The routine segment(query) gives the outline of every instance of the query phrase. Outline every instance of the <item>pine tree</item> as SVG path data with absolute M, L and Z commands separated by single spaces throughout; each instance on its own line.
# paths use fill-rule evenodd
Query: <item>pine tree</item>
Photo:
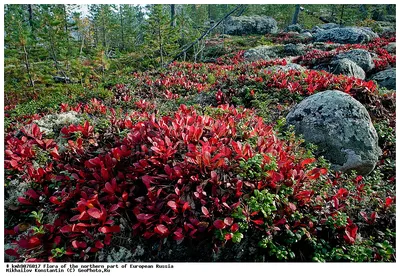
M 149 51 L 153 59 L 159 60 L 159 65 L 162 67 L 168 58 L 172 56 L 178 49 L 178 34 L 177 29 L 171 26 L 170 18 L 167 12 L 163 9 L 163 5 L 159 4 L 156 4 L 149 7 L 150 12 L 145 31 L 145 42 L 147 47 L 147 51 Z
M 21 5 L 5 5 L 5 42 L 5 69 L 8 66 L 16 69 L 16 74 L 15 78 L 24 80 L 28 82 L 33 92 L 35 86 L 34 77 L 30 60 L 31 60 L 29 49 L 32 42 L 32 38 L 30 35 L 32 31 L 31 27 L 29 24 L 29 20 L 26 20 L 27 16 L 27 10 Z M 25 70 L 25 74 L 24 74 L 18 70 L 23 63 Z M 12 78 L 6 74 L 4 78 Z

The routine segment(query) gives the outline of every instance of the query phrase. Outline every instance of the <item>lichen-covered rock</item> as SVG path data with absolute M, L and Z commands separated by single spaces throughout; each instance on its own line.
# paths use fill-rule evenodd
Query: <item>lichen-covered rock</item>
M 392 42 L 388 44 L 384 47 L 389 53 L 393 54 L 396 54 L 396 42 Z
M 369 79 L 376 81 L 380 87 L 384 87 L 388 89 L 391 89 L 396 90 L 396 68 L 391 68 L 377 73 L 370 77 L 372 78 Z
M 300 32 L 298 33 L 302 32 L 303 29 L 302 28 L 300 24 L 290 24 L 292 25 L 288 25 L 285 30 L 287 32 Z
M 346 58 L 342 58 L 344 59 L 333 60 L 331 63 L 327 64 L 319 65 L 315 68 L 319 70 L 324 70 L 326 71 L 337 75 L 342 74 L 348 76 L 352 76 L 364 80 L 366 76 L 365 71 L 359 66 L 354 62 Z
M 308 32 L 304 32 L 300 33 L 298 37 L 302 39 L 312 39 L 313 37 L 313 36 L 310 32 L 306 31 Z
M 294 107 L 289 113 L 286 118 L 288 125 L 294 125 L 296 133 L 303 135 L 306 141 L 310 142 L 318 146 L 319 155 L 322 155 L 332 163 L 332 167 L 336 170 L 346 172 L 354 170 L 359 174 L 364 175 L 370 173 L 374 168 L 381 153 L 378 143 L 378 137 L 376 131 L 371 122 L 368 112 L 364 106 L 348 94 L 335 90 L 328 90 L 311 96 L 305 99 Z
M 278 29 L 276 20 L 271 17 L 265 16 L 241 16 L 239 17 L 231 17 L 226 21 L 225 26 L 225 32 L 230 35 L 239 35 L 258 34 L 277 33 Z
M 314 36 L 315 41 L 320 42 L 327 42 L 329 41 L 337 43 L 348 44 L 365 43 L 370 41 L 375 38 L 379 38 L 377 34 L 366 28 L 358 27 L 345 27 L 341 28 L 335 28 L 324 30 L 318 30 Z
M 349 51 L 341 53 L 340 53 L 334 57 L 334 60 L 339 60 L 347 58 L 348 59 L 354 62 L 366 72 L 368 72 L 374 68 L 375 66 L 371 55 L 367 50 L 361 49 L 354 49 Z
M 247 61 L 256 61 L 261 59 L 266 60 L 267 60 L 279 57 L 279 53 L 283 50 L 283 46 L 259 46 L 258 47 L 247 50 L 244 54 L 244 59 Z
M 277 72 L 278 71 L 287 72 L 291 70 L 300 71 L 305 71 L 306 69 L 306 68 L 298 64 L 294 63 L 289 63 L 285 65 L 279 65 L 271 66 L 264 69 L 267 71 Z
M 288 44 L 284 45 L 284 51 L 285 55 L 293 56 L 297 56 L 304 55 L 306 52 L 306 45 L 302 44 Z

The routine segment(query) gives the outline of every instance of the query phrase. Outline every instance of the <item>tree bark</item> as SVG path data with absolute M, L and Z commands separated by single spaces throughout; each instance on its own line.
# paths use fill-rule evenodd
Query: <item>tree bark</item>
M 300 10 L 300 5 L 298 4 L 296 5 L 295 6 L 295 11 L 293 15 L 292 22 L 292 24 L 297 24 L 298 22 Z
M 32 32 L 33 32 L 34 27 L 33 22 L 33 6 L 32 4 L 28 4 L 29 20 L 29 24 L 31 28 Z
M 171 27 L 176 27 L 176 9 L 175 4 L 171 4 L 170 6 L 171 14 Z
M 30 65 L 29 62 L 28 55 L 25 45 L 23 45 L 24 56 L 24 60 L 27 71 L 28 76 L 30 83 L 32 87 L 33 89 L 34 87 L 34 82 L 31 75 Z

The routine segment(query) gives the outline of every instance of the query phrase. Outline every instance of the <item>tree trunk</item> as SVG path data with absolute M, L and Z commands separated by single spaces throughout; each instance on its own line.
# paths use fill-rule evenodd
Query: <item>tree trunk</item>
M 64 3 L 63 7 L 64 17 L 64 22 L 66 35 L 67 43 L 67 51 L 66 64 L 66 68 L 68 72 L 69 66 L 69 57 L 71 53 L 71 50 L 69 36 L 68 24 L 67 13 L 66 6 Z
M 295 6 L 295 11 L 293 15 L 292 22 L 292 24 L 297 24 L 298 22 L 300 10 L 300 5 L 298 4 L 296 5 Z
M 176 13 L 175 4 L 171 4 L 170 6 L 171 12 L 171 27 L 176 27 Z
M 339 23 L 342 27 L 343 23 L 344 9 L 344 7 L 346 6 L 344 5 L 341 6 L 341 10 L 340 21 Z
M 104 11 L 103 9 L 101 14 L 102 20 L 102 24 L 103 40 L 103 46 L 105 50 L 106 48 L 106 36 L 105 23 L 104 19 L 105 15 L 104 16 Z
M 29 24 L 31 28 L 33 34 L 34 25 L 33 24 L 33 6 L 32 4 L 28 4 L 29 20 Z
M 24 55 L 24 60 L 27 71 L 28 76 L 30 83 L 32 87 L 33 89 L 34 87 L 34 82 L 31 75 L 30 65 L 29 63 L 28 54 L 24 43 L 23 47 Z
M 123 6 L 119 5 L 120 11 L 119 10 L 120 14 L 120 18 L 121 30 L 121 41 L 122 45 L 121 46 L 121 50 L 124 50 L 125 49 L 124 36 L 124 29 L 123 20 L 122 7 Z

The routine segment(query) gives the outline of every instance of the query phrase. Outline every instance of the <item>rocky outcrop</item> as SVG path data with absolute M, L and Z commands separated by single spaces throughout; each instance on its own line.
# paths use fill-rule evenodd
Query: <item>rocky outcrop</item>
M 343 92 L 335 90 L 328 90 L 311 96 L 305 99 L 293 108 L 286 118 L 288 125 L 294 125 L 296 133 L 303 135 L 306 141 L 310 142 L 317 145 L 319 155 L 322 155 L 332 163 L 332 167 L 336 170 L 346 172 L 354 170 L 358 173 L 364 175 L 370 173 L 374 168 L 381 153 L 378 143 L 378 136 L 365 107 L 351 96 Z
M 226 21 L 225 26 L 225 32 L 230 35 L 239 35 L 258 34 L 277 33 L 278 29 L 276 20 L 271 17 L 265 16 L 241 16 L 239 17 L 231 17 Z
M 391 68 L 377 73 L 370 77 L 372 78 L 369 79 L 376 81 L 380 87 L 384 87 L 388 89 L 396 90 L 396 68 Z
M 284 46 L 284 54 L 290 56 L 297 56 L 304 55 L 306 52 L 306 45 L 302 44 L 287 44 L 285 45 Z
M 366 72 L 368 72 L 371 70 L 375 67 L 371 54 L 367 51 L 363 49 L 355 49 L 346 52 L 340 53 L 334 57 L 334 60 L 338 60 L 347 58 L 348 59 L 354 62 Z
M 335 28 L 324 30 L 318 30 L 314 36 L 314 40 L 318 42 L 329 42 L 327 41 L 338 43 L 346 44 L 365 43 L 370 41 L 375 38 L 379 38 L 377 34 L 366 28 L 358 27 L 345 27 L 341 28 Z

